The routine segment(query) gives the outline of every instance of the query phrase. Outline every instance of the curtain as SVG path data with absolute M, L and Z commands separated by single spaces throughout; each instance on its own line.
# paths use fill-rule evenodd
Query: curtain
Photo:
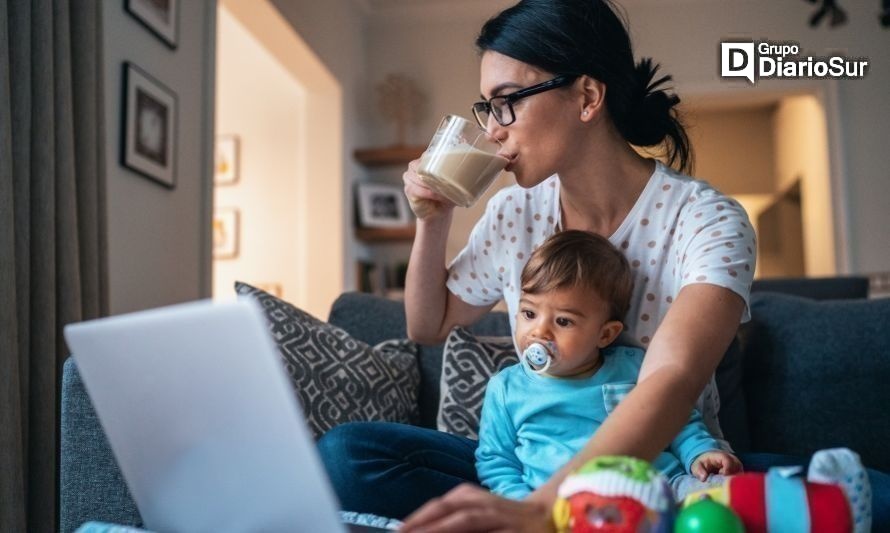
M 62 361 L 68 355 L 61 330 L 65 324 L 107 314 L 107 255 L 104 186 L 104 145 L 100 2 L 69 0 L 3 0 L 0 4 L 0 114 L 0 531 L 57 531 L 59 394 Z

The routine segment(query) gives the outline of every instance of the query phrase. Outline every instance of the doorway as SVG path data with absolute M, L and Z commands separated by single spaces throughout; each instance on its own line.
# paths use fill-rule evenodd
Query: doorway
M 830 157 L 829 133 L 823 100 L 813 93 L 800 92 L 792 94 L 773 94 L 740 101 L 735 99 L 693 98 L 684 110 L 692 143 L 696 150 L 696 174 L 741 203 L 747 211 L 758 236 L 758 264 L 755 277 L 816 277 L 837 275 L 839 271 L 839 218 L 835 207 L 839 200 L 832 197 L 833 181 Z
M 216 122 L 217 158 L 214 191 L 214 228 L 213 297 L 229 297 L 236 280 L 244 281 L 280 297 L 317 316 L 326 317 L 331 303 L 343 290 L 343 242 L 331 241 L 330 235 L 341 235 L 343 221 L 342 118 L 340 85 L 268 0 L 221 0 L 217 13 Z

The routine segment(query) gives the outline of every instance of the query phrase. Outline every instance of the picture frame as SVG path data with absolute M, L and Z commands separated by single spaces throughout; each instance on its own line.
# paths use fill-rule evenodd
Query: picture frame
M 216 138 L 215 155 L 214 185 L 231 185 L 237 183 L 239 179 L 240 161 L 239 157 L 240 143 L 238 136 L 234 135 L 221 135 Z
M 412 220 L 411 212 L 402 188 L 394 185 L 367 183 L 359 183 L 357 190 L 358 222 L 361 227 L 372 228 L 382 228 L 403 227 L 409 225 Z
M 125 0 L 125 8 L 131 15 L 172 49 L 176 48 L 178 44 L 178 35 L 179 25 L 178 14 L 179 0 Z
M 212 232 L 213 240 L 213 259 L 233 259 L 238 257 L 239 251 L 240 229 L 240 209 L 232 207 L 226 207 L 224 208 L 218 208 L 214 211 Z
M 126 61 L 123 65 L 123 79 L 121 157 L 121 164 L 170 189 L 175 188 L 177 103 L 177 97 L 174 92 L 133 63 Z

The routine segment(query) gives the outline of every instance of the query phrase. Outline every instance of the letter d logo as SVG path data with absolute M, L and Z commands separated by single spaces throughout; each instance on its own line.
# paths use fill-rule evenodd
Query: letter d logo
M 755 66 L 754 47 L 754 42 L 721 42 L 721 77 L 742 77 L 746 78 L 753 84 L 755 83 L 754 70 Z

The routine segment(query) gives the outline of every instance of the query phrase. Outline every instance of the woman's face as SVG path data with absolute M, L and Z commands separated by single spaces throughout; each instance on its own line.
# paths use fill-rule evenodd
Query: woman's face
M 523 98 L 514 103 L 515 122 L 503 127 L 490 117 L 487 128 L 491 135 L 502 143 L 501 154 L 511 160 L 506 170 L 514 173 L 517 183 L 524 188 L 532 187 L 557 172 L 562 165 L 570 162 L 574 148 L 579 142 L 581 121 L 582 99 L 580 92 L 571 86 L 551 90 Z M 488 51 L 482 55 L 480 88 L 482 98 L 487 100 L 495 96 L 510 94 L 519 90 L 551 79 L 557 75 L 536 68 L 530 65 L 493 51 Z

